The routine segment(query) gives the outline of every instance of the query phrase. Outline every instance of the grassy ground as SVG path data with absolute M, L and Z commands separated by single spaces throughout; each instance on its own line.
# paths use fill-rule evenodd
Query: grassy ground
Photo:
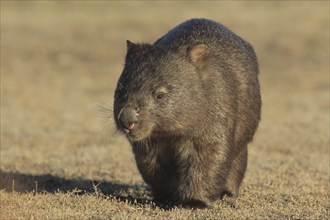
M 1 1 L 1 215 L 1 219 L 162 219 L 170 218 L 187 219 L 329 219 L 329 24 L 329 2 L 226 2 L 110 2 L 15 1 Z M 175 25 L 191 17 L 207 17 L 221 22 L 253 44 L 259 57 L 263 104 L 262 121 L 254 140 L 249 146 L 249 165 L 238 200 L 227 199 L 217 202 L 212 210 L 190 210 L 178 208 L 167 210 L 152 203 L 150 192 L 137 171 L 130 147 L 123 137 L 111 134 L 112 123 L 109 111 L 99 110 L 98 105 L 111 107 L 115 84 L 122 69 L 126 46 L 126 39 L 136 42 L 152 42 Z

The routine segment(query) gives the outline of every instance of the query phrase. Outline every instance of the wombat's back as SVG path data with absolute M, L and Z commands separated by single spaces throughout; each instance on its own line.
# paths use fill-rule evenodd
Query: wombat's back
M 202 18 L 204 19 L 191 19 L 177 26 L 155 42 L 155 45 L 161 45 L 179 48 L 186 47 L 192 47 L 199 44 L 204 44 L 208 46 L 212 54 L 217 57 L 218 61 L 228 61 L 232 62 L 237 59 L 237 64 L 243 62 L 245 68 L 251 68 L 252 73 L 258 74 L 258 68 L 256 55 L 251 45 L 240 37 L 221 24 L 211 20 Z
M 245 41 L 237 35 L 221 24 L 211 20 L 202 18 L 204 19 L 192 19 L 182 23 L 177 26 L 155 42 L 155 45 L 160 45 L 177 47 L 188 46 L 193 46 L 199 44 L 205 44 L 211 47 L 211 49 L 220 49 L 226 53 L 231 53 L 234 51 L 250 52 L 254 53 L 252 48 L 249 43 Z

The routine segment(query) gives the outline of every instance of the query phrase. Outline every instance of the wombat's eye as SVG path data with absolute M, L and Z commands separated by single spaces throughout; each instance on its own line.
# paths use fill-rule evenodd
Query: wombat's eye
M 161 99 L 165 98 L 165 97 L 168 92 L 166 88 L 164 87 L 159 87 L 159 88 L 155 90 L 154 94 L 154 98 L 157 100 L 161 100 Z
M 158 100 L 159 100 L 165 97 L 165 94 L 163 93 L 160 93 L 156 94 L 155 98 Z

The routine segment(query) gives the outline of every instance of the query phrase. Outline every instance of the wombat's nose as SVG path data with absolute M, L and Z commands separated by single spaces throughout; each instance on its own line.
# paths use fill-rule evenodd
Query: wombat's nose
M 137 119 L 138 114 L 134 109 L 130 108 L 122 108 L 118 116 L 118 118 L 123 127 L 129 130 L 133 129 L 137 122 L 138 122 L 138 117 Z

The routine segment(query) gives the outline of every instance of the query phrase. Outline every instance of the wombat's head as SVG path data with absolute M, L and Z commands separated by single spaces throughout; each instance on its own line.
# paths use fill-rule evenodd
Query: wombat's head
M 207 46 L 203 45 L 199 45 L 182 49 L 170 48 L 146 44 L 133 44 L 127 40 L 127 52 L 124 69 L 119 79 L 115 93 L 114 110 L 114 116 L 117 128 L 126 134 L 131 141 L 142 141 L 151 137 L 170 135 L 180 135 L 189 133 L 189 130 L 198 127 L 202 119 L 204 94 L 202 87 L 203 76 L 201 73 L 207 62 Z

